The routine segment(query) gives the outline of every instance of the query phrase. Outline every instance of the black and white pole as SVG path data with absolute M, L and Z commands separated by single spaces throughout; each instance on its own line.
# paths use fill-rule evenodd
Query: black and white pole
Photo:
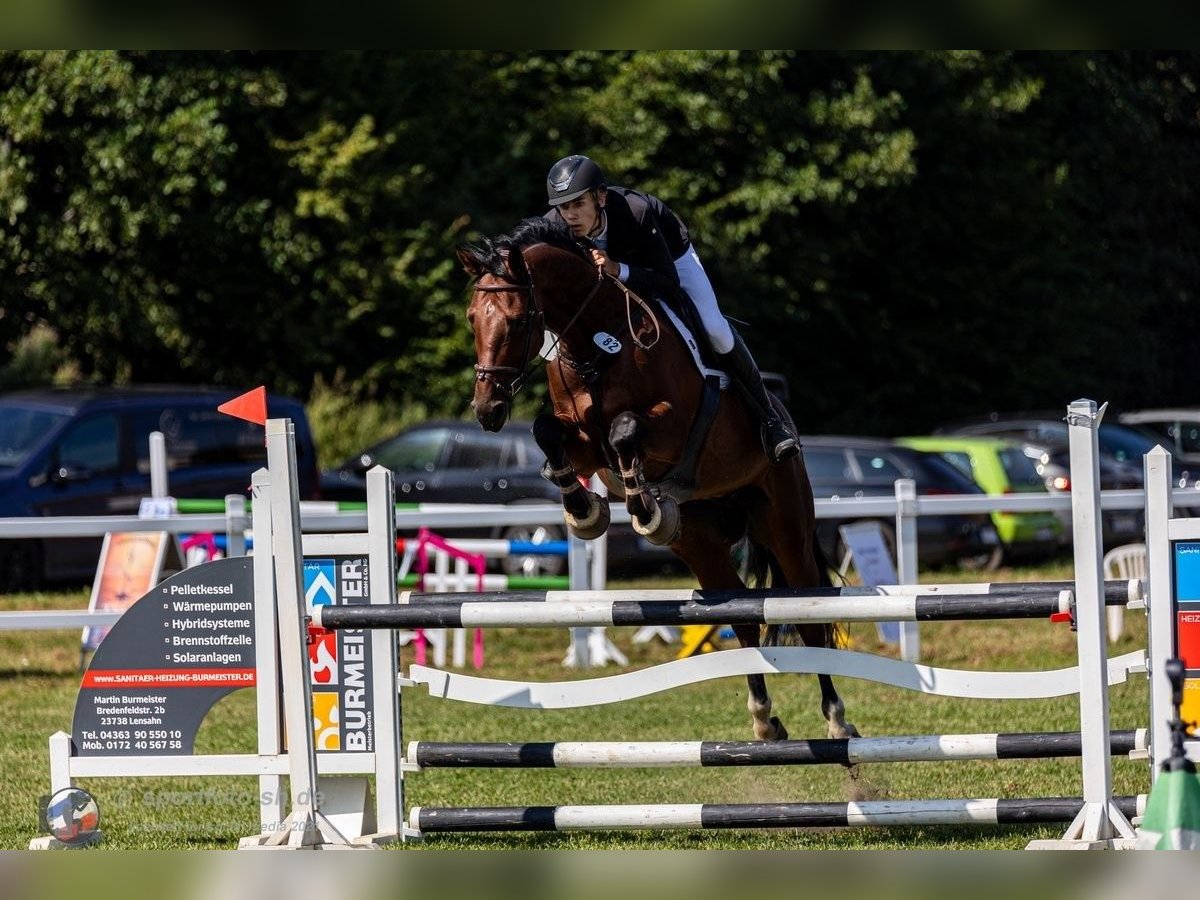
M 566 591 L 523 591 L 488 594 L 403 594 L 399 604 L 387 606 L 326 606 L 313 609 L 313 623 L 325 628 L 377 629 L 431 627 L 593 627 L 710 624 L 783 624 L 808 622 L 951 621 L 1043 618 L 1072 612 L 1072 583 L 1048 583 L 1040 592 L 1026 591 L 952 594 L 928 592 L 917 586 L 893 588 L 912 592 L 865 595 L 847 590 L 839 596 L 836 589 L 806 594 L 804 589 L 707 591 L 671 590 L 616 592 Z M 1140 592 L 1129 587 L 1139 582 L 1114 582 L 1104 602 L 1123 605 Z
M 504 768 L 519 769 L 578 768 L 745 767 L 791 765 L 849 765 L 900 762 L 942 762 L 972 760 L 1079 758 L 1083 752 L 1080 732 L 925 735 L 866 738 L 764 741 L 688 741 L 642 742 L 633 741 L 476 743 L 410 742 L 405 758 L 419 768 Z M 1113 755 L 1126 756 L 1147 746 L 1145 729 L 1112 732 L 1109 749 Z
M 706 829 L 841 827 L 914 825 L 1038 824 L 1071 822 L 1087 804 L 1080 798 L 1028 798 L 1020 799 L 959 799 L 868 801 L 841 803 L 684 804 L 451 808 L 413 808 L 410 812 L 410 827 L 425 832 L 535 832 L 620 829 Z M 1144 808 L 1144 796 L 1112 798 L 1113 809 L 1125 816 L 1134 816 Z

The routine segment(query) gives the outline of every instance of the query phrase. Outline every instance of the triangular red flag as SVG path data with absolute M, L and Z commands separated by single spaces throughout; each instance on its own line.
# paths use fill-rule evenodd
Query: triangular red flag
M 266 392 L 265 386 L 261 386 L 230 400 L 218 406 L 218 411 L 226 414 L 265 426 L 267 415 Z

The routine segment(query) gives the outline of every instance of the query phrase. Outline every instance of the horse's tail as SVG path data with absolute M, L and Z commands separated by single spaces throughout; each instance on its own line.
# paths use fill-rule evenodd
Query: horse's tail
M 783 585 L 782 571 L 776 558 L 768 548 L 747 536 L 743 576 L 748 587 L 768 587 L 767 575 L 769 575 L 771 584 Z M 798 626 L 790 624 L 764 626 L 761 635 L 761 646 L 793 646 L 801 643 Z M 810 645 L 834 648 L 844 643 L 845 627 L 834 622 L 808 626 L 805 629 L 821 629 L 820 643 Z M 811 541 L 811 549 L 818 573 L 818 587 L 833 587 L 828 561 L 814 532 Z

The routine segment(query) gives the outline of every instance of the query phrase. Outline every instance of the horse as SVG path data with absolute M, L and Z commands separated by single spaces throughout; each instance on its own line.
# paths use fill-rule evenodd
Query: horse
M 587 489 L 583 480 L 597 473 L 615 496 L 623 496 L 635 530 L 652 543 L 668 546 L 689 568 L 703 589 L 745 588 L 732 554 L 735 545 L 746 546 L 749 582 L 797 587 L 831 586 L 828 570 L 816 541 L 814 499 L 801 455 L 775 465 L 767 458 L 756 420 L 737 391 L 718 391 L 713 375 L 706 378 L 665 308 L 655 309 L 596 268 L 566 229 L 542 219 L 526 219 L 507 234 L 457 248 L 458 261 L 473 280 L 467 313 L 476 352 L 473 410 L 483 430 L 498 432 L 509 417 L 514 396 L 527 380 L 548 332 L 555 337 L 557 354 L 546 368 L 552 411 L 535 418 L 533 436 L 548 459 L 542 474 L 560 487 L 565 521 L 572 532 L 585 540 L 600 536 L 609 526 L 609 500 Z M 833 625 L 760 626 L 747 623 L 733 627 L 741 647 L 771 646 L 795 634 L 808 646 L 835 647 Z M 788 732 L 773 710 L 763 675 L 748 675 L 748 706 L 756 740 L 784 740 Z M 820 674 L 821 708 L 830 738 L 858 736 L 829 675 Z

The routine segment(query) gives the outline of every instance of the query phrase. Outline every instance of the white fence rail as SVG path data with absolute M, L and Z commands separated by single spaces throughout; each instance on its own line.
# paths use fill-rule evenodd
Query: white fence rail
M 0 539 L 45 538 L 101 536 L 108 532 L 163 531 L 173 533 L 228 532 L 249 526 L 249 515 L 233 516 L 218 514 L 182 514 L 159 518 L 142 518 L 135 516 L 18 517 L 0 518 Z M 402 532 L 422 527 L 434 528 L 561 524 L 562 507 L 554 503 L 505 506 L 463 504 L 417 510 L 396 510 L 396 528 Z M 901 518 L 906 519 L 927 515 L 961 515 L 1000 512 L 1070 511 L 1070 494 L 1038 494 L 917 496 Z M 817 519 L 891 517 L 899 515 L 903 505 L 896 497 L 818 499 L 815 504 Z M 317 512 L 306 515 L 301 511 L 304 530 L 335 533 L 362 531 L 366 526 L 366 512 Z M 1144 506 L 1143 490 L 1113 490 L 1100 493 L 1103 510 L 1141 510 Z M 1171 494 L 1174 506 L 1200 508 L 1200 489 L 1176 489 Z M 612 523 L 629 523 L 628 511 L 615 503 L 612 510 Z

